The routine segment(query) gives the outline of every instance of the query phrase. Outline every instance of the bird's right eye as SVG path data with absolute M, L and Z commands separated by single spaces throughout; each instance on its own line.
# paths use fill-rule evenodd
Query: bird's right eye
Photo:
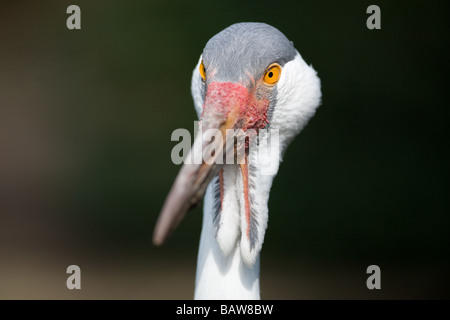
M 203 63 L 203 61 L 202 61 L 199 67 L 200 74 L 203 80 L 207 79 L 206 78 L 206 71 L 205 67 Z

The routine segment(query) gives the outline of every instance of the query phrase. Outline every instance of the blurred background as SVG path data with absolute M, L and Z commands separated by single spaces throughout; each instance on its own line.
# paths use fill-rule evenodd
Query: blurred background
M 315 117 L 290 146 L 271 190 L 269 223 L 261 258 L 261 294 L 263 299 L 415 299 L 450 298 L 449 161 L 449 22 L 446 1 L 417 2 L 413 1 L 295 1 L 289 2 L 195 1 L 74 1 L 0 1 L 0 299 L 191 299 L 193 295 L 196 258 L 201 226 L 202 208 L 191 211 L 165 246 L 156 249 L 151 242 L 153 227 L 164 200 L 179 168 L 170 161 L 172 131 L 178 127 L 192 131 L 196 117 L 190 93 L 191 73 L 208 38 L 235 22 L 256 21 L 274 25 L 293 41 L 306 62 L 313 65 L 322 80 L 323 102 Z M 80 265 L 82 291 L 66 289 L 66 267 L 72 264 Z M 73 3 L 81 7 L 81 30 L 66 29 L 66 8 Z M 366 8 L 373 3 L 381 7 L 381 30 L 366 29 Z M 381 267 L 381 290 L 366 289 L 366 268 L 373 263 Z

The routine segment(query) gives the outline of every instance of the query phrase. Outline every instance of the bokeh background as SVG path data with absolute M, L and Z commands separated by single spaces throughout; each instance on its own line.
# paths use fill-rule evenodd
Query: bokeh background
M 261 290 L 263 299 L 425 299 L 450 297 L 449 134 L 449 22 L 446 1 L 417 2 L 413 1 L 260 1 L 256 2 L 230 1 L 34 1 L 0 1 L 0 299 L 189 299 L 193 297 L 195 266 L 201 223 L 201 207 L 191 211 L 165 246 L 156 249 L 151 242 L 153 227 L 167 193 L 179 169 L 170 159 L 172 130 L 182 127 L 192 131 L 195 114 L 189 88 L 192 71 L 207 39 L 232 23 L 246 21 L 267 22 L 288 35 L 307 62 L 313 65 L 322 80 L 323 102 L 315 117 L 289 148 L 271 192 L 269 225 L 261 258 Z M 82 30 L 66 29 L 66 7 L 72 3 L 81 7 Z M 82 290 L 66 289 L 66 267 L 72 264 L 81 266 Z M 381 6 L 381 30 L 366 29 L 366 8 L 373 3 Z M 366 289 L 366 268 L 373 263 L 381 267 L 381 290 Z

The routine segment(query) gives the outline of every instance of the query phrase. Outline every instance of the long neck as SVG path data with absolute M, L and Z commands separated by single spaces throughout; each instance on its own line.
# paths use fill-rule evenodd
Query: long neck
M 213 219 L 213 199 L 212 188 L 210 184 L 207 190 L 205 197 L 204 203 L 203 222 L 197 264 L 195 299 L 260 299 L 259 280 L 259 255 L 255 264 L 252 268 L 247 267 L 242 258 L 238 241 L 237 245 L 228 256 L 224 256 L 218 245 L 214 232 Z

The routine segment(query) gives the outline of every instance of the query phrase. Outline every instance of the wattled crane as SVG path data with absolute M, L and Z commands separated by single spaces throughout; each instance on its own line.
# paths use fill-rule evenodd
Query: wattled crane
M 301 130 L 313 115 L 321 100 L 320 81 L 314 69 L 306 63 L 285 35 L 275 28 L 263 23 L 238 23 L 230 26 L 214 36 L 208 41 L 193 72 L 191 89 L 202 133 L 214 128 L 224 134 L 228 130 L 233 129 L 243 133 L 254 132 L 246 138 L 230 144 L 223 139 L 219 152 L 212 152 L 213 163 L 205 161 L 202 153 L 207 146 L 204 135 L 199 133 L 194 141 L 189 157 L 201 154 L 201 162 L 184 163 L 167 198 L 156 225 L 153 241 L 157 245 L 163 243 L 172 230 L 176 227 L 187 211 L 204 197 L 203 223 L 198 256 L 195 295 L 195 299 L 259 299 L 259 258 L 268 221 L 268 199 L 273 179 L 278 169 L 278 162 L 290 142 Z M 275 169 L 268 172 L 257 158 L 271 146 L 261 143 L 259 135 L 264 131 L 269 133 L 277 131 L 278 148 L 274 157 L 277 161 Z M 232 163 L 217 161 L 224 158 L 226 153 L 243 149 L 244 163 Z

